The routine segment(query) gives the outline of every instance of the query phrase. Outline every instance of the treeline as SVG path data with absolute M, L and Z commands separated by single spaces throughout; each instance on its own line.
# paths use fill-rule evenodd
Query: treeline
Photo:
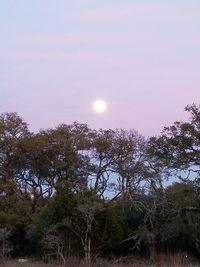
M 134 254 L 144 255 L 152 259 L 157 251 L 167 252 L 186 251 L 200 256 L 200 107 L 194 104 L 186 107 L 190 115 L 188 122 L 176 122 L 171 126 L 164 129 L 160 136 L 146 139 L 135 130 L 92 130 L 85 124 L 61 125 L 53 129 L 42 130 L 38 133 L 31 133 L 26 122 L 16 113 L 5 113 L 0 115 L 0 258 L 29 256 L 42 258 L 46 260 L 52 259 L 65 261 L 68 256 L 84 257 L 88 264 L 96 257 L 103 257 L 110 258 Z

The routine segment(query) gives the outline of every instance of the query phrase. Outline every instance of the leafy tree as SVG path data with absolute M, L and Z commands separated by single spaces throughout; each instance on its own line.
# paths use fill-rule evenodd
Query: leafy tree
M 179 171 L 187 171 L 187 177 L 188 179 L 191 173 L 196 173 L 196 177 L 199 177 L 200 165 L 200 110 L 200 106 L 195 105 L 189 105 L 184 109 L 190 113 L 190 122 L 176 122 L 171 126 L 165 128 L 160 137 L 154 137 L 150 139 L 150 152 L 154 155 L 156 164 L 160 164 L 164 167 L 166 167 L 174 172 L 174 171 L 178 171 L 179 177 L 184 174 Z
M 92 130 L 85 124 L 61 125 L 52 129 L 43 130 L 36 134 L 30 133 L 26 122 L 16 113 L 5 113 L 0 116 L 0 230 L 0 247 L 5 257 L 12 250 L 12 256 L 30 254 L 33 250 L 38 255 L 48 255 L 54 258 L 60 258 L 64 264 L 67 257 L 73 255 L 84 257 L 89 266 L 94 255 L 110 257 L 130 254 L 133 248 L 138 248 L 143 255 L 145 251 L 153 262 L 156 249 L 175 251 L 179 249 L 200 253 L 200 203 L 199 199 L 200 187 L 200 142 L 200 107 L 193 104 L 185 108 L 190 114 L 189 122 L 175 122 L 171 127 L 166 127 L 159 137 L 152 137 L 148 141 L 134 130 L 117 129 L 113 130 Z M 177 178 L 181 179 L 168 186 L 164 183 L 166 178 Z
M 11 231 L 9 229 L 5 228 L 0 228 L 0 259 L 4 259 L 8 257 L 10 254 L 13 248 L 12 249 L 12 245 L 9 239 L 11 235 Z
M 27 124 L 23 120 L 17 113 L 5 113 L 0 116 L 0 183 L 2 184 L 7 182 L 9 183 L 13 183 L 17 182 L 17 178 L 21 172 L 24 163 L 20 147 L 20 142 L 24 137 L 29 135 Z
M 73 124 L 75 125 L 61 125 L 55 129 L 51 129 L 46 131 L 42 131 L 39 136 L 42 140 L 44 145 L 43 150 L 43 156 L 45 157 L 46 171 L 46 176 L 44 172 L 44 176 L 52 178 L 51 179 L 55 190 L 58 183 L 63 181 L 67 181 L 71 182 L 78 188 L 87 186 L 88 170 L 88 158 L 84 151 L 88 149 L 89 144 L 87 140 L 87 136 L 89 130 L 86 125 Z
M 91 176 L 94 177 L 94 188 L 99 192 L 100 196 L 104 196 L 109 190 L 115 191 L 116 193 L 115 197 L 130 198 L 136 191 L 140 189 L 141 184 L 146 180 L 152 175 L 146 163 L 146 158 L 145 154 L 146 148 L 146 143 L 145 139 L 134 130 L 126 131 L 122 129 L 118 129 L 114 130 L 101 130 L 97 132 L 94 139 L 93 148 L 91 155 L 91 161 L 94 166 L 94 171 Z
M 76 198 L 77 204 L 74 210 L 73 216 L 72 216 L 71 220 L 65 220 L 66 224 L 80 241 L 82 245 L 84 252 L 85 260 L 89 266 L 91 265 L 92 255 L 93 244 L 92 243 L 92 234 L 93 234 L 96 215 L 102 210 L 103 206 L 101 201 L 96 194 L 96 192 L 92 190 L 85 190 L 76 194 Z
M 96 218 L 95 221 L 96 222 L 94 226 L 93 240 L 95 240 L 95 245 L 98 249 L 97 254 L 102 255 L 109 257 L 112 255 L 116 255 L 122 253 L 123 253 L 124 249 L 120 246 L 120 242 L 124 239 L 125 231 L 125 223 L 123 211 L 123 204 L 119 201 L 115 202 L 111 202 L 113 203 L 108 202 L 104 203 L 104 209 L 100 212 L 98 213 Z

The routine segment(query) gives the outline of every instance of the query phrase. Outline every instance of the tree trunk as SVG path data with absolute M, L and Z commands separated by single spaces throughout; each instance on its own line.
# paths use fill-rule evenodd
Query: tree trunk
M 153 264 L 155 260 L 156 249 L 155 246 L 155 242 L 150 242 L 149 245 L 149 260 L 151 264 Z
M 58 246 L 57 250 L 58 248 L 57 252 L 58 250 L 58 255 L 59 255 L 62 261 L 64 266 L 66 266 L 66 261 L 62 251 L 62 247 L 61 249 L 60 244 L 56 245 Z
M 66 266 L 66 261 L 62 253 L 60 251 L 59 254 L 64 266 Z
M 89 267 L 90 265 L 91 267 L 91 240 L 89 239 L 88 238 L 87 242 L 84 247 L 85 256 L 85 260 Z
M 88 263 L 90 267 L 91 264 L 91 241 L 89 238 L 88 243 Z

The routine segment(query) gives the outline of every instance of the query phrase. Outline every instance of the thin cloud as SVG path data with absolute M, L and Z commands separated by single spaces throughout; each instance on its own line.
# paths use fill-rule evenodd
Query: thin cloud
M 21 51 L 17 53 L 8 53 L 10 52 L 2 53 L 0 51 L 0 59 L 3 60 L 20 60 L 18 61 L 29 60 L 35 61 L 42 60 L 51 60 L 66 61 L 87 60 L 89 56 L 90 58 L 92 55 L 92 53 L 91 52 L 87 53 L 79 52 L 54 52 L 49 52 L 43 51 L 45 52 L 27 51 Z
M 77 19 L 91 20 L 96 21 L 113 21 L 111 20 L 116 19 L 118 20 L 123 17 L 132 16 L 139 16 L 144 15 L 158 7 L 158 5 L 144 3 L 146 4 L 135 5 L 137 4 L 125 4 L 121 5 L 109 6 L 93 9 L 88 9 L 76 11 L 76 13 L 72 13 L 71 16 Z
M 104 32 L 100 33 L 76 33 L 64 35 L 35 35 L 27 36 L 23 38 L 19 39 L 19 42 L 22 42 L 26 44 L 37 45 L 82 45 L 95 44 L 112 43 L 119 42 L 123 43 L 130 40 L 130 34 L 128 33 L 111 33 L 113 34 L 107 33 L 102 33 Z

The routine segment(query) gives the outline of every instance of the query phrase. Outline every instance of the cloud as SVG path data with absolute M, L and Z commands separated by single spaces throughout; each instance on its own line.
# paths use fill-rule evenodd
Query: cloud
M 139 3 L 141 4 L 136 4 L 132 3 L 134 4 L 123 4 L 119 5 L 115 4 L 115 5 L 92 9 L 85 9 L 79 10 L 74 13 L 71 14 L 71 17 L 73 17 L 80 20 L 80 19 L 96 21 L 111 21 L 115 19 L 119 21 L 123 18 L 127 18 L 127 16 L 139 16 L 147 14 L 150 11 L 158 7 L 156 6 L 159 6 L 152 3 L 150 4 L 145 3 L 145 4 Z
M 29 60 L 34 61 L 43 60 L 47 60 L 69 61 L 73 61 L 82 60 L 82 61 L 86 60 L 92 56 L 92 54 L 91 52 L 87 53 L 79 52 L 55 52 L 43 51 L 45 52 L 31 51 L 22 51 L 18 52 L 0 52 L 0 59 L 3 60 L 9 61 L 18 60 L 22 62 L 23 61 Z
M 130 34 L 128 33 L 123 33 L 119 32 L 119 33 L 93 32 L 92 33 L 89 32 L 85 33 L 75 33 L 59 35 L 55 34 L 51 35 L 34 35 L 26 36 L 18 40 L 21 42 L 25 44 L 38 45 L 90 45 L 99 44 L 118 43 L 122 43 L 126 42 L 130 40 Z

